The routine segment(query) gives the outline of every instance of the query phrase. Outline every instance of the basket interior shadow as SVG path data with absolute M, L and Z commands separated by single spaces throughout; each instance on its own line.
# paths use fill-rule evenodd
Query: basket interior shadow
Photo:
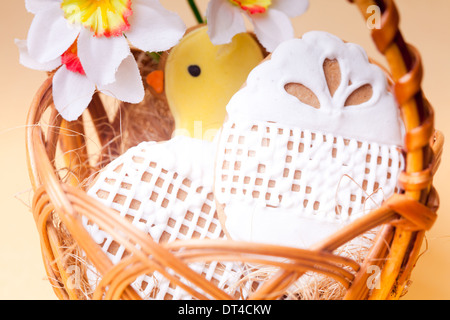
M 382 27 L 371 32 L 375 44 L 388 61 L 393 92 L 399 105 L 406 130 L 404 150 L 406 165 L 399 178 L 401 192 L 393 195 L 378 208 L 358 219 L 308 250 L 227 240 L 186 240 L 163 244 L 158 244 L 128 221 L 87 195 L 85 189 L 98 171 L 138 141 L 169 139 L 174 123 L 165 101 L 154 99 L 148 87 L 146 98 L 139 109 L 96 94 L 80 121 L 65 122 L 55 110 L 52 99 L 52 75 L 45 81 L 35 96 L 28 115 L 26 140 L 29 171 L 34 194 L 32 209 L 39 233 L 44 265 L 58 299 L 141 299 L 131 283 L 140 275 L 158 272 L 197 299 L 231 299 L 235 298 L 189 267 L 189 263 L 223 260 L 273 266 L 276 270 L 245 298 L 270 299 L 286 298 L 286 289 L 306 273 L 311 271 L 331 278 L 343 288 L 342 299 L 397 299 L 405 292 L 411 272 L 417 260 L 425 233 L 434 223 L 438 206 L 438 196 L 431 183 L 440 161 L 443 143 L 443 136 L 434 129 L 433 112 L 421 89 L 422 69 L 420 56 L 417 50 L 405 42 L 398 28 L 398 13 L 393 1 L 355 1 L 366 19 L 368 5 L 378 5 L 382 11 Z M 81 221 L 83 216 L 97 224 L 125 248 L 129 254 L 115 265 L 89 235 Z M 373 245 L 362 262 L 339 256 L 335 250 L 356 237 L 374 228 L 378 230 Z M 85 257 L 101 276 L 101 281 L 94 289 L 89 285 L 87 268 L 81 257 Z M 135 51 L 143 76 L 154 67 L 144 53 Z M 375 266 L 380 272 L 378 285 L 373 287 L 367 285 Z M 146 109 L 146 114 L 136 116 L 137 111 Z M 136 119 L 147 122 L 136 124 Z M 149 129 L 141 132 L 143 126 Z

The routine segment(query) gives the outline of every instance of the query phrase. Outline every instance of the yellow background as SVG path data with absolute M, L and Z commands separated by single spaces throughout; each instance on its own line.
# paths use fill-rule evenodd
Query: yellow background
M 45 78 L 45 74 L 22 67 L 19 63 L 18 51 L 13 42 L 15 38 L 25 39 L 33 16 L 25 10 L 24 0 L 2 0 L 2 16 L 0 20 L 0 95 L 1 99 L 0 128 L 0 277 L 0 299 L 55 299 L 43 267 L 37 233 L 31 213 L 27 206 L 30 202 L 31 196 L 25 157 L 24 127 L 27 111 L 34 93 Z M 423 85 L 424 91 L 436 110 L 436 127 L 450 138 L 450 0 L 396 0 L 401 16 L 401 28 L 407 41 L 418 48 L 422 55 L 425 72 Z M 413 282 L 406 299 L 450 299 L 450 191 L 449 187 L 450 165 L 447 154 L 444 149 L 442 165 L 434 182 L 441 196 L 441 206 L 438 219 L 432 230 L 427 233 L 428 248 L 423 247 L 424 253 L 418 262 L 412 277 Z M 344 39 L 362 45 L 373 58 L 383 61 L 370 40 L 369 31 L 356 7 L 345 0 L 310 0 L 310 8 L 306 14 L 293 20 L 297 37 L 310 30 L 322 30 L 331 32 Z M 178 12 L 188 26 L 194 25 L 195 21 L 185 0 L 165 0 L 161 1 L 166 8 Z M 207 0 L 198 1 L 201 11 L 205 13 Z

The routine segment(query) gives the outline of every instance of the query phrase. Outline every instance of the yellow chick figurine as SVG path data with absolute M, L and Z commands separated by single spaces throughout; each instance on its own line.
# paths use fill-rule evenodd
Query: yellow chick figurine
M 251 70 L 262 61 L 265 55 L 262 48 L 250 33 L 242 33 L 235 36 L 230 44 L 216 46 L 212 44 L 207 33 L 207 26 L 202 25 L 191 29 L 187 33 L 177 45 L 170 50 L 164 67 L 164 89 L 168 104 L 175 121 L 175 128 L 173 136 L 183 135 L 211 141 L 217 131 L 221 126 L 225 118 L 226 112 L 225 107 L 232 95 L 242 86 Z

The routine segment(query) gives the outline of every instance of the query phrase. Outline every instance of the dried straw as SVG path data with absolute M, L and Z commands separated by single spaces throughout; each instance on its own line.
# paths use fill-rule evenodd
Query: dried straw
M 143 101 L 138 104 L 123 103 L 120 108 L 115 121 L 120 121 L 122 130 L 122 147 L 123 151 L 144 141 L 164 141 L 170 139 L 174 128 L 174 120 L 169 108 L 167 100 L 164 93 L 160 94 L 156 93 L 152 88 L 147 85 L 146 80 L 147 75 L 155 70 L 163 70 L 165 61 L 165 54 L 161 54 L 160 61 L 156 61 L 149 55 L 140 51 L 133 51 L 139 67 L 144 85 L 147 92 Z

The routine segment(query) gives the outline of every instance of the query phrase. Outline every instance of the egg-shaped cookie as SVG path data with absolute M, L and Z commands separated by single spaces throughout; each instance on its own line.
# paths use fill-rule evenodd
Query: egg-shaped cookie
M 165 142 L 144 142 L 130 149 L 108 165 L 98 175 L 95 181 L 89 188 L 88 195 L 96 199 L 106 206 L 112 208 L 122 217 L 144 232 L 155 241 L 162 244 L 179 240 L 194 239 L 225 239 L 217 214 L 213 193 L 213 169 L 215 146 L 212 142 L 180 136 Z M 245 298 L 247 292 L 245 287 L 236 286 L 237 279 L 246 274 L 244 264 L 232 262 L 190 262 L 189 267 L 235 298 Z M 180 287 L 173 284 L 160 273 L 156 271 L 151 274 L 142 274 L 131 284 L 143 299 L 193 299 L 190 295 Z M 115 265 L 130 254 L 125 247 L 97 225 L 84 218 L 83 223 L 89 234 L 107 255 Z M 96 274 L 94 266 L 89 266 L 91 284 L 94 289 L 101 278 Z
M 214 191 L 223 228 L 231 239 L 276 244 L 304 248 L 310 247 L 379 205 L 397 190 L 397 178 L 404 166 L 402 149 L 404 129 L 394 97 L 389 91 L 386 75 L 377 65 L 370 63 L 366 53 L 359 45 L 348 43 L 326 32 L 314 31 L 305 34 L 302 38 L 285 41 L 262 63 L 250 72 L 245 84 L 231 99 L 227 106 L 227 119 L 222 128 L 218 143 L 215 165 L 215 180 Z

